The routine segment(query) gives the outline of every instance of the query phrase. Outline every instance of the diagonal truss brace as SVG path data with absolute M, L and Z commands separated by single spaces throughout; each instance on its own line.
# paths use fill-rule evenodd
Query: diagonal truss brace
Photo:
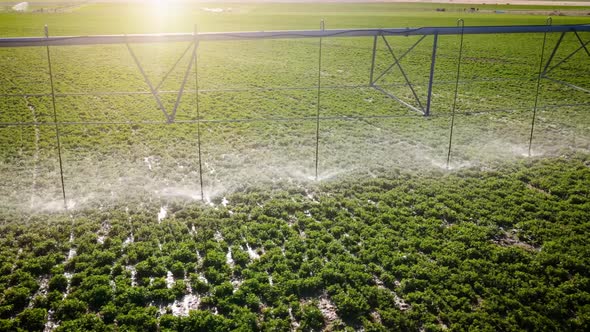
M 426 38 L 426 34 L 417 41 L 407 50 L 401 55 L 400 55 L 398 59 L 382 72 L 377 78 L 373 80 L 372 78 L 370 81 L 370 85 L 372 86 L 384 76 L 391 71 L 391 70 L 394 66 L 398 65 L 399 62 L 418 45 L 422 40 Z M 373 57 L 375 56 L 375 52 L 376 44 L 374 47 Z M 375 38 L 375 44 L 377 39 L 378 38 Z
M 171 68 L 164 76 L 160 82 L 155 88 L 157 90 L 159 90 L 170 74 L 174 71 L 180 62 L 184 57 L 186 54 L 190 49 L 193 44 L 194 43 L 189 43 L 189 45 L 187 47 Z
M 405 106 L 421 114 L 426 116 L 430 115 L 430 104 L 432 92 L 432 85 L 434 77 L 434 70 L 436 58 L 437 40 L 437 34 L 434 37 L 430 73 L 426 106 L 424 106 L 422 101 L 415 89 L 410 79 L 401 64 L 401 60 L 407 56 L 410 52 L 426 38 L 425 34 L 419 39 L 404 52 L 400 56 L 396 56 L 395 52 L 383 34 L 380 35 L 393 59 L 393 62 L 373 80 L 374 72 L 377 43 L 377 36 L 375 36 L 373 47 L 372 62 L 370 76 L 370 86 L 383 93 L 389 97 L 396 100 Z M 396 65 L 401 73 L 407 85 L 410 89 L 418 107 L 414 106 L 382 88 L 376 83 L 392 70 Z
M 171 117 L 173 122 L 175 118 L 177 110 L 179 106 L 187 81 L 193 65 L 193 61 L 196 57 L 196 52 L 199 44 L 198 39 L 193 43 L 194 45 L 190 61 L 186 71 L 179 91 L 177 97 Z
M 572 88 L 586 93 L 590 93 L 590 90 L 586 89 L 570 83 L 550 77 L 546 75 L 557 68 L 562 64 L 568 60 L 580 51 L 584 50 L 586 54 L 590 57 L 590 52 L 587 46 L 590 44 L 590 40 L 586 41 L 582 40 L 577 31 L 573 31 L 580 45 L 579 47 L 564 58 L 555 64 L 551 65 L 553 59 L 559 48 L 564 37 L 567 32 L 562 32 L 554 48 L 541 73 L 541 77 L 552 81 Z
M 175 117 L 190 73 L 194 62 L 191 60 L 188 65 L 183 78 L 183 81 L 177 95 L 176 102 L 170 114 L 163 104 L 159 94 L 159 89 L 167 78 L 178 65 L 185 56 L 190 48 L 193 48 L 192 54 L 193 58 L 198 48 L 198 39 L 197 41 L 191 42 L 171 68 L 165 75 L 158 85 L 154 86 L 153 84 L 147 75 L 135 53 L 128 42 L 126 46 L 130 54 L 133 59 L 156 102 L 159 108 L 165 116 L 168 123 L 172 123 L 175 121 Z

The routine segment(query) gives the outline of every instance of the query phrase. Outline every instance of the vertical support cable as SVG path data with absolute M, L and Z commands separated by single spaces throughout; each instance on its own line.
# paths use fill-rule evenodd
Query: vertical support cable
M 436 31 L 434 35 L 432 54 L 430 72 L 428 89 L 427 102 L 425 113 L 425 117 L 430 115 L 430 110 L 432 93 L 432 89 L 434 77 L 434 73 L 436 61 L 437 44 L 438 40 L 438 34 Z
M 319 48 L 318 69 L 318 73 L 317 96 L 317 102 L 316 125 L 316 139 L 315 162 L 315 180 L 318 181 L 318 174 L 319 152 L 319 133 L 320 123 L 319 125 L 320 119 L 320 106 L 321 84 L 321 79 L 322 57 L 322 37 L 320 37 L 319 42 Z M 320 28 L 323 33 L 325 26 L 323 18 L 320 23 Z
M 193 53 L 194 68 L 195 80 L 195 90 L 196 88 L 195 97 L 196 108 L 197 120 L 197 133 L 198 155 L 200 185 L 201 201 L 204 201 L 204 197 L 202 165 L 201 141 L 200 118 L 200 103 L 199 92 L 198 69 L 198 63 L 197 58 L 198 56 L 197 51 L 199 42 L 198 37 L 197 27 L 196 24 L 194 28 L 195 44 L 195 49 Z
M 449 169 L 451 153 L 454 124 L 455 117 L 456 105 L 458 93 L 458 88 L 460 77 L 460 72 L 462 57 L 463 46 L 464 28 L 464 20 L 460 18 L 457 22 L 457 26 L 461 26 L 460 42 L 457 69 L 455 87 L 451 118 L 451 122 L 450 131 L 448 151 L 446 166 L 447 170 Z
M 376 49 L 378 37 L 376 34 L 374 37 L 373 43 L 372 54 L 372 58 L 370 74 L 370 82 L 369 86 L 373 87 L 374 83 L 373 79 L 374 73 L 375 62 L 376 56 Z
M 546 42 L 547 33 L 548 29 L 546 29 L 544 33 L 543 41 L 542 45 L 541 56 L 539 67 L 539 71 L 537 79 L 535 98 L 533 111 L 533 115 L 530 134 L 528 152 L 528 156 L 531 157 L 532 143 L 534 132 L 535 122 L 538 104 L 538 100 L 539 96 L 541 79 L 543 75 L 543 68 L 544 54 Z M 548 17 L 546 21 L 546 26 L 551 26 L 552 22 L 552 18 Z
M 61 150 L 60 135 L 60 131 L 57 118 L 55 92 L 52 71 L 52 66 L 50 52 L 49 43 L 47 43 L 46 46 L 49 74 L 51 89 L 52 102 L 54 123 L 56 135 L 56 139 L 58 156 L 60 171 L 62 193 L 63 197 L 64 209 L 68 210 L 65 188 L 63 170 L 63 166 Z M 49 39 L 48 25 L 45 25 L 44 30 L 46 39 Z
M 23 133 L 24 127 L 23 125 L 24 121 L 24 110 L 22 111 L 20 115 L 20 145 L 19 156 L 22 155 L 24 147 L 24 143 L 23 139 L 24 135 Z M 25 97 L 26 105 L 28 109 L 28 97 Z

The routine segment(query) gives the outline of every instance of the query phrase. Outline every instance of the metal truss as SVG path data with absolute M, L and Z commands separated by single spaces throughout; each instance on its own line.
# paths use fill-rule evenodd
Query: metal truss
M 438 39 L 438 33 L 435 31 L 433 40 L 427 93 L 425 102 L 420 98 L 400 61 L 405 57 L 419 44 L 429 35 L 424 34 L 413 44 L 398 57 L 391 46 L 384 34 L 374 36 L 371 67 L 369 85 L 377 90 L 407 107 L 425 116 L 431 116 L 431 108 L 432 94 L 434 82 L 434 73 L 436 62 L 436 58 Z M 590 52 L 588 47 L 590 40 L 583 41 L 577 30 L 562 31 L 562 32 L 549 58 L 540 73 L 540 77 L 569 87 L 590 94 L 590 90 L 565 81 L 556 79 L 548 76 L 548 73 L 557 68 L 583 49 L 590 58 Z M 394 67 L 398 68 L 405 82 L 405 86 L 409 88 L 412 93 L 414 105 L 393 94 L 377 83 L 386 75 L 391 72 Z M 558 63 L 551 65 L 553 60 L 566 33 L 573 33 L 576 37 L 580 45 L 578 48 L 562 59 Z M 392 58 L 393 62 L 383 71 L 377 75 L 375 73 L 375 63 L 379 36 L 381 38 Z M 544 35 L 544 41 L 548 32 L 552 31 L 551 20 L 548 19 Z M 462 52 L 463 43 L 458 53 Z M 461 27 L 465 31 L 469 28 Z
M 357 37 L 374 36 L 369 86 L 391 98 L 410 109 L 426 116 L 431 116 L 432 96 L 437 55 L 438 35 L 491 34 L 562 32 L 543 70 L 541 77 L 589 94 L 589 90 L 546 75 L 583 49 L 590 57 L 590 52 L 587 46 L 590 41 L 583 42 L 578 32 L 590 32 L 590 25 L 547 25 L 510 26 L 433 27 L 411 28 L 325 30 L 322 25 L 319 30 L 304 30 L 253 32 L 229 32 L 160 34 L 48 37 L 0 38 L 0 47 L 57 46 L 111 44 L 125 44 L 149 89 L 149 92 L 108 92 L 99 94 L 151 94 L 168 123 L 174 122 L 193 62 L 189 61 L 180 89 L 176 91 L 160 91 L 161 86 L 171 73 L 176 68 L 192 47 L 194 57 L 200 41 L 214 41 L 268 39 L 312 38 L 337 37 Z M 132 48 L 130 43 L 160 43 L 162 42 L 189 42 L 188 46 L 158 84 L 151 82 Z M 403 67 L 402 60 L 418 46 L 429 35 L 433 36 L 432 50 L 427 92 L 425 100 L 419 96 L 412 81 Z M 414 99 L 410 102 L 406 101 L 387 90 L 384 84 L 380 83 L 385 75 L 391 72 L 394 68 L 398 68 Z M 550 67 L 552 61 L 566 33 L 574 33 L 582 46 L 556 64 Z M 392 58 L 392 63 L 381 73 L 375 74 L 376 53 L 379 38 L 382 40 Z M 398 57 L 386 36 L 422 36 Z M 159 96 L 174 92 L 177 96 L 175 104 L 171 110 L 167 109 Z M 64 94 L 54 93 L 56 96 L 69 95 L 97 94 L 96 92 Z M 321 81 L 318 81 L 318 89 L 330 88 L 321 86 Z
M 437 34 L 434 35 L 429 79 L 427 99 L 425 106 L 415 89 L 401 63 L 401 60 L 405 57 L 419 44 L 425 39 L 427 35 L 424 35 L 419 39 L 403 53 L 398 58 L 384 34 L 379 36 L 374 36 L 372 55 L 372 60 L 370 76 L 370 86 L 383 93 L 391 98 L 396 100 L 405 106 L 426 116 L 430 115 L 431 98 L 435 64 L 436 58 L 436 53 L 438 38 Z M 405 80 L 407 86 L 411 91 L 417 106 L 417 107 L 409 103 L 389 92 L 381 86 L 377 84 L 383 77 L 391 71 L 395 67 L 397 67 Z M 374 72 L 376 55 L 378 42 L 378 37 L 381 37 L 393 61 L 389 66 L 374 79 L 373 78 L 375 74 Z
M 561 34 L 547 61 L 544 66 L 540 76 L 545 79 L 555 82 L 586 93 L 590 93 L 590 90 L 578 86 L 564 81 L 549 77 L 548 74 L 552 71 L 557 68 L 576 54 L 580 51 L 584 50 L 587 56 L 590 57 L 590 52 L 588 48 L 588 44 L 590 44 L 590 39 L 584 42 L 577 31 L 568 32 L 574 34 L 580 46 L 575 50 L 552 66 L 552 62 L 565 36 L 568 31 L 561 32 Z
M 159 108 L 167 119 L 167 122 L 172 123 L 175 119 L 178 107 L 180 103 L 187 81 L 193 65 L 193 60 L 196 56 L 198 45 L 198 40 L 192 41 L 158 84 L 155 87 L 144 70 L 140 62 L 129 43 L 125 43 L 128 50 L 139 70 L 143 78 L 155 100 Z M 179 90 L 178 90 L 175 104 L 171 112 L 169 113 L 163 104 L 160 97 L 159 89 L 167 78 L 175 69 L 191 47 L 193 48 L 192 55 L 186 70 Z
M 202 123 L 259 122 L 272 121 L 315 121 L 316 126 L 315 153 L 315 174 L 318 179 L 320 132 L 320 120 L 363 120 L 408 117 L 400 114 L 322 116 L 321 111 L 322 90 L 359 88 L 374 89 L 397 101 L 408 108 L 424 116 L 452 117 L 447 158 L 447 168 L 451 155 L 453 128 L 460 77 L 461 56 L 463 48 L 463 34 L 476 34 L 544 33 L 537 81 L 529 143 L 529 156 L 531 151 L 537 109 L 549 108 L 538 104 L 541 79 L 546 79 L 586 93 L 590 90 L 547 76 L 554 70 L 582 50 L 590 57 L 589 40 L 584 42 L 579 32 L 590 32 L 590 25 L 552 25 L 549 18 L 545 25 L 513 26 L 465 26 L 460 19 L 456 27 L 439 27 L 380 29 L 355 29 L 325 30 L 323 20 L 318 30 L 250 32 L 196 33 L 169 34 L 50 37 L 46 26 L 44 38 L 33 37 L 19 38 L 0 38 L 0 48 L 29 47 L 46 47 L 51 94 L 2 94 L 0 97 L 31 96 L 51 96 L 53 112 L 53 122 L 0 122 L 0 127 L 49 125 L 55 128 L 56 150 L 59 161 L 64 206 L 67 210 L 66 187 L 64 182 L 60 138 L 60 127 L 70 125 L 124 125 L 137 124 L 154 125 L 177 124 L 196 124 L 197 130 L 201 198 L 203 198 L 203 183 L 200 127 Z M 268 39 L 287 39 L 292 38 L 319 38 L 317 85 L 312 87 L 277 87 L 244 89 L 230 88 L 199 90 L 198 55 L 199 43 L 203 41 L 251 40 Z M 54 78 L 52 69 L 50 47 L 77 45 L 96 45 L 101 44 L 124 44 L 142 76 L 149 91 L 84 92 L 80 93 L 56 93 L 54 86 Z M 233 119 L 201 119 L 199 95 L 206 92 L 297 90 L 311 90 L 317 90 L 317 109 L 314 117 L 251 118 Z M 164 121 L 119 121 L 71 122 L 61 121 L 58 117 L 56 97 L 81 95 L 151 95 L 164 116 Z M 322 86 L 322 39 L 329 37 L 373 37 L 371 64 L 368 85 Z M 158 83 L 152 82 L 130 44 L 163 42 L 189 42 L 187 47 Z M 402 60 L 429 36 L 433 36 L 427 94 L 421 97 L 416 91 L 415 86 L 402 64 Z M 450 82 L 434 81 L 439 35 L 460 35 L 456 79 Z M 454 100 L 451 114 L 431 114 L 432 94 L 434 84 L 455 84 Z M 197 116 L 195 120 L 177 120 L 176 115 L 183 96 L 188 93 L 194 93 Z M 170 91 L 161 90 L 165 81 L 187 56 L 190 50 L 191 55 L 184 73 L 182 82 L 178 90 Z M 554 64 L 553 60 L 567 32 L 575 35 L 581 46 Z M 386 69 L 379 73 L 375 72 L 376 53 L 380 39 L 392 58 Z M 394 49 L 387 38 L 392 36 L 421 36 L 416 42 L 402 52 Z M 406 101 L 386 90 L 392 86 L 403 86 L 409 88 L 413 98 L 412 102 Z M 544 54 L 547 36 L 551 32 L 562 33 L 545 63 Z M 405 84 L 390 84 L 382 83 L 384 77 L 395 69 L 399 69 Z M 173 108 L 166 108 L 160 96 L 164 94 L 176 94 L 176 99 Z M 461 112 L 461 114 L 477 114 L 497 112 L 515 112 L 518 108 L 507 110 L 492 110 Z M 195 90 L 185 88 L 191 73 L 194 74 Z M 555 105 L 550 107 L 589 106 L 588 102 L 568 105 Z M 461 85 L 478 80 L 465 80 Z

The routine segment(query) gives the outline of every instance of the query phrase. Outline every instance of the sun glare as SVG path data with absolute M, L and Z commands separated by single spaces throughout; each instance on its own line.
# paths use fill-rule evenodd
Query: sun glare
M 170 6 L 170 2 L 168 2 L 164 0 L 149 0 L 149 6 L 150 6 L 153 13 L 163 15 L 167 14 L 169 11 Z
M 146 9 L 147 17 L 145 18 L 150 24 L 154 26 L 156 31 L 161 31 L 166 30 L 166 28 L 169 24 L 174 22 L 174 19 L 171 19 L 171 17 L 178 13 L 179 9 L 178 2 L 173 1 L 159 0 L 148 0 L 146 3 Z

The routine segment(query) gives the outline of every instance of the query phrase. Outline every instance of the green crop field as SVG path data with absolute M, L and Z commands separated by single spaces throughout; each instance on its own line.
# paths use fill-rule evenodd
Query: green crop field
M 425 117 L 370 85 L 374 38 L 346 37 L 198 42 L 195 67 L 189 42 L 49 47 L 56 106 L 54 110 L 46 47 L 0 48 L 0 331 L 322 331 L 556 330 L 581 331 L 590 330 L 590 65 L 589 32 L 574 33 L 465 35 L 459 63 L 460 35 L 439 35 L 433 80 L 431 116 Z M 467 25 L 543 25 L 550 14 L 553 25 L 590 23 L 590 7 L 482 5 L 471 13 L 471 5 L 402 3 L 196 3 L 168 4 L 164 1 L 126 3 L 32 2 L 25 12 L 14 12 L 12 1 L 0 1 L 0 38 L 44 36 L 45 24 L 51 36 L 289 30 L 317 30 L 323 18 L 327 29 L 455 26 L 461 17 Z M 379 87 L 417 108 L 426 102 L 434 36 L 392 36 L 377 39 L 373 72 Z M 165 115 L 150 90 L 132 55 L 158 93 Z M 417 43 L 396 67 L 386 41 L 397 57 Z M 539 68 L 551 58 L 548 75 L 538 82 Z M 455 113 L 453 109 L 458 65 L 460 70 Z M 454 131 L 449 155 L 451 124 Z M 185 86 L 180 99 L 175 92 Z

